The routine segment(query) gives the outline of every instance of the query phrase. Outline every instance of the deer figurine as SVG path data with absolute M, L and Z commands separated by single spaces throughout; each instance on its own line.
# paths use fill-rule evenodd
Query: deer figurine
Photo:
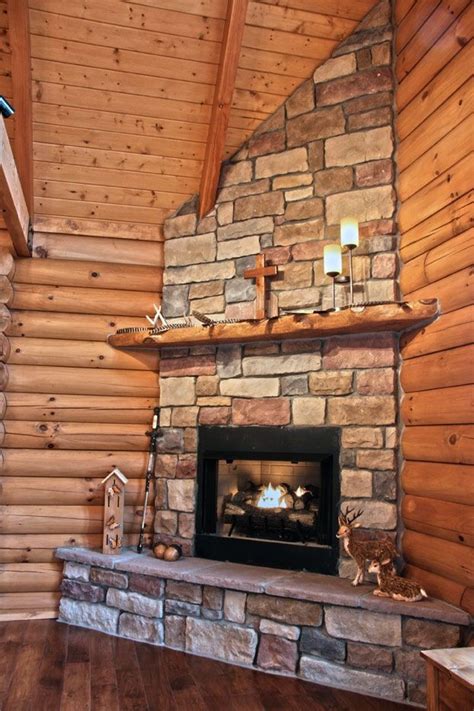
M 341 512 L 338 519 L 339 525 L 338 531 L 336 535 L 338 539 L 343 539 L 344 550 L 357 563 L 357 574 L 352 582 L 352 586 L 356 586 L 363 582 L 365 570 L 366 561 L 375 559 L 386 558 L 392 562 L 392 569 L 394 573 L 393 562 L 397 555 L 397 551 L 390 539 L 386 538 L 382 540 L 358 540 L 353 531 L 361 525 L 353 522 L 363 514 L 362 509 L 353 514 L 354 510 L 347 507 L 345 512 Z
M 377 575 L 378 588 L 373 591 L 374 595 L 382 597 L 389 597 L 397 601 L 414 602 L 419 601 L 428 596 L 424 589 L 417 583 L 393 574 L 393 568 L 392 561 L 389 557 L 381 559 L 375 559 L 370 562 L 368 571 Z

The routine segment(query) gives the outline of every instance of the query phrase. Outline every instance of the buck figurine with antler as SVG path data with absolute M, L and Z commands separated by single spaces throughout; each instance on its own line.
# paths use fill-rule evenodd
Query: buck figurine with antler
M 360 523 L 353 523 L 362 515 L 363 511 L 354 512 L 354 509 L 347 507 L 345 512 L 341 512 L 338 518 L 339 528 L 336 537 L 343 540 L 344 550 L 357 563 L 357 573 L 351 585 L 356 586 L 363 582 L 365 571 L 366 561 L 375 559 L 386 558 L 390 560 L 393 569 L 393 561 L 397 555 L 397 551 L 391 540 L 387 537 L 381 540 L 358 540 L 354 533 L 355 529 L 360 527 Z
M 424 589 L 417 583 L 393 574 L 393 568 L 392 561 L 389 557 L 383 558 L 371 560 L 368 569 L 370 573 L 375 573 L 377 577 L 378 587 L 373 592 L 374 595 L 382 597 L 390 597 L 395 600 L 409 602 L 416 602 L 428 597 Z

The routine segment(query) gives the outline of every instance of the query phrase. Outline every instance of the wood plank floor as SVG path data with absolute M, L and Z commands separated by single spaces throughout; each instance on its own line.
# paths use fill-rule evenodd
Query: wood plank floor
M 410 707 L 311 684 L 301 681 L 248 670 L 167 649 L 116 638 L 101 633 L 65 625 L 49 620 L 0 623 L 0 711 L 134 711 L 345 711 L 405 711 Z

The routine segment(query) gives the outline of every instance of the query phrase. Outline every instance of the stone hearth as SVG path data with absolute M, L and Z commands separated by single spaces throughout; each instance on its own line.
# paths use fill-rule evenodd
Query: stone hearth
M 59 621 L 158 645 L 165 646 L 264 671 L 291 676 L 400 701 L 423 702 L 425 672 L 419 649 L 462 645 L 469 615 L 443 602 L 429 600 L 418 603 L 399 603 L 374 597 L 368 584 L 354 589 L 347 580 L 310 573 L 291 573 L 270 569 L 192 558 L 169 563 L 129 550 L 115 557 L 80 548 L 58 549 L 57 556 L 65 561 Z

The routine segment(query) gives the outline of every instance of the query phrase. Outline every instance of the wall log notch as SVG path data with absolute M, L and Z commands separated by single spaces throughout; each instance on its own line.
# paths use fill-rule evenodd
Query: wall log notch
M 397 75 L 400 82 L 397 93 L 399 142 L 401 255 L 404 262 L 400 282 L 405 298 L 439 297 L 442 316 L 415 334 L 406 334 L 401 338 L 402 354 L 401 384 L 406 393 L 401 406 L 402 421 L 405 425 L 401 445 L 406 460 L 401 481 L 405 492 L 402 510 L 406 530 L 403 540 L 403 552 L 408 563 L 407 574 L 426 586 L 428 592 L 474 612 L 472 503 L 474 499 L 473 400 L 473 301 L 471 181 L 468 174 L 472 142 L 469 129 L 472 122 L 472 83 L 469 66 L 472 62 L 472 8 L 463 0 L 452 5 L 449 14 L 443 4 L 415 3 L 409 6 L 398 0 L 395 10 L 400 19 L 397 37 Z

